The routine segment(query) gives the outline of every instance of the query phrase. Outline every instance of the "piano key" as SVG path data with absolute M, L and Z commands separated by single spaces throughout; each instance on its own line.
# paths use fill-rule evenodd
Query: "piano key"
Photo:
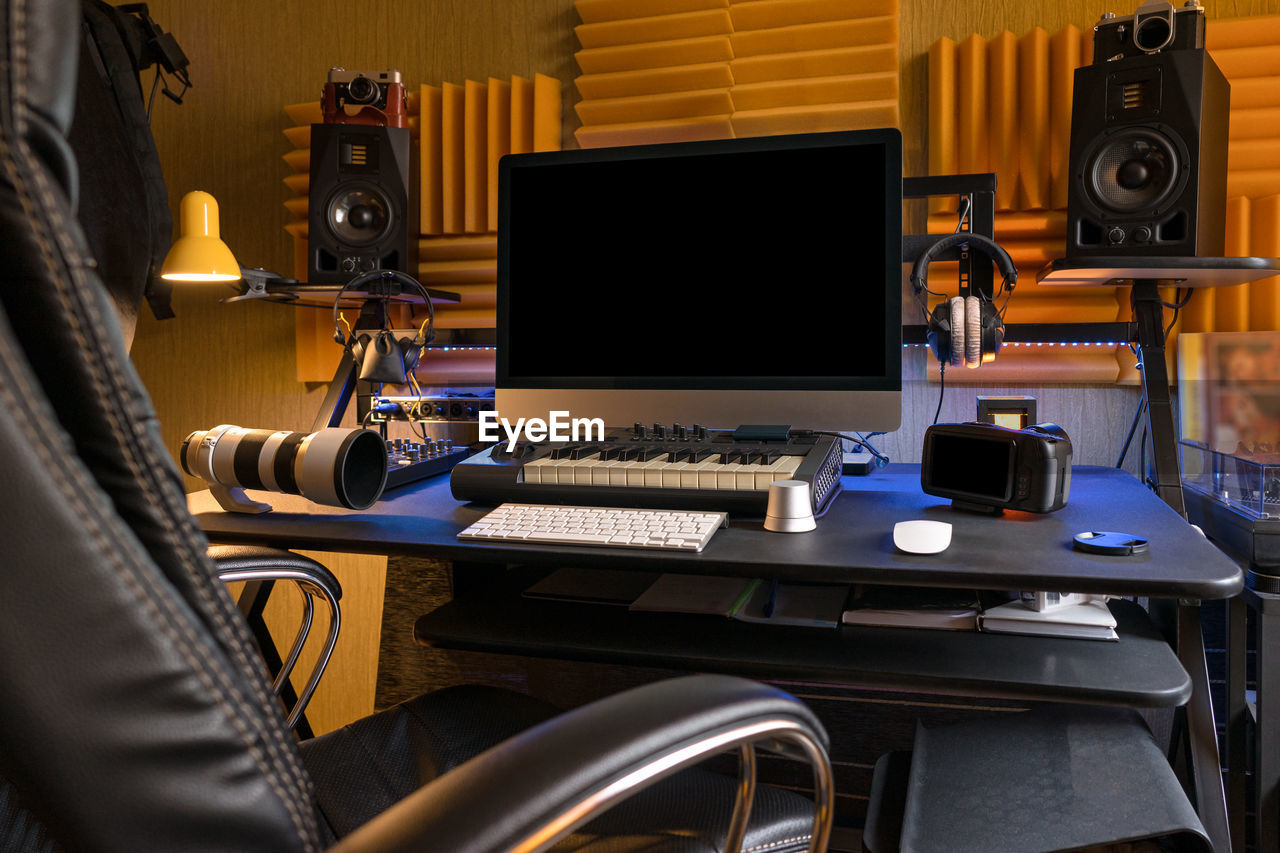
M 741 466 L 739 463 L 723 464 L 717 471 L 716 488 L 733 490 L 736 486 L 736 472 Z
M 544 470 L 552 462 L 547 456 L 524 464 L 522 467 L 524 482 L 530 483 L 554 482 L 551 480 L 544 481 L 541 475 Z

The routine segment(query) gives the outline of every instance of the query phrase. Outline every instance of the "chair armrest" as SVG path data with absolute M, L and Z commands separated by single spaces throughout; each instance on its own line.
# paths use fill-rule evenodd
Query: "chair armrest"
M 207 554 L 215 563 L 221 578 L 226 582 L 228 573 L 236 573 L 234 580 L 273 580 L 301 578 L 326 592 L 336 600 L 341 598 L 342 592 L 340 583 L 330 571 L 317 561 L 286 550 L 264 546 L 240 545 L 209 545 Z M 239 577 L 246 573 L 268 573 L 270 577 Z
M 290 650 L 274 680 L 273 689 L 277 696 L 281 694 L 308 638 L 314 613 L 313 599 L 318 597 L 328 606 L 330 616 L 329 630 L 311 673 L 287 717 L 287 725 L 291 730 L 298 724 L 329 662 L 339 634 L 341 618 L 338 602 L 342 593 L 340 583 L 324 566 L 314 560 L 285 550 L 262 546 L 217 545 L 208 547 L 208 555 L 215 562 L 220 579 L 225 582 L 292 581 L 304 597 L 304 613 Z
M 420 789 L 331 848 L 338 853 L 435 849 L 464 853 L 545 849 L 612 805 L 663 778 L 710 755 L 753 743 L 783 754 L 808 759 L 814 770 L 816 807 L 811 850 L 825 850 L 832 814 L 833 790 L 825 730 L 802 702 L 771 686 L 731 676 L 697 674 L 642 686 L 564 713 L 495 746 Z M 738 794 L 746 792 L 749 811 L 751 785 L 743 785 Z

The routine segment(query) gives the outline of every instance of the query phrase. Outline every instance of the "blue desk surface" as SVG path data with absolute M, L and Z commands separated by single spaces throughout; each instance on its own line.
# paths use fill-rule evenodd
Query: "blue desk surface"
M 520 544 L 458 542 L 455 534 L 488 511 L 489 507 L 458 502 L 451 496 L 446 475 L 392 490 L 368 510 L 357 512 L 317 505 L 297 496 L 252 491 L 250 496 L 275 505 L 275 511 L 257 516 L 223 512 L 207 491 L 189 494 L 189 506 L 212 541 L 335 551 L 428 556 L 457 561 L 584 566 L 708 574 L 749 575 L 796 580 L 1029 589 L 1212 599 L 1232 596 L 1243 588 L 1243 571 L 1130 474 L 1111 468 L 1080 466 L 1074 468 L 1070 499 L 1065 508 L 1045 516 L 1011 511 L 998 518 L 954 510 L 947 501 L 920 492 L 918 465 L 897 463 L 865 477 L 844 477 L 844 489 L 811 534 L 781 534 L 765 531 L 759 520 L 735 520 L 729 529 L 719 531 L 701 554 L 661 553 L 641 550 Z M 940 555 L 920 556 L 897 552 L 891 541 L 895 522 L 915 518 L 941 519 L 953 523 L 952 545 Z M 1072 536 L 1086 530 L 1115 530 L 1149 538 L 1150 552 L 1133 558 L 1092 555 L 1071 550 Z

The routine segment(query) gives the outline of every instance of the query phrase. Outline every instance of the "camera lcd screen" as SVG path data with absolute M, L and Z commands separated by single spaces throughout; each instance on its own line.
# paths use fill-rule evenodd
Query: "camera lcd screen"
M 990 439 L 942 434 L 932 436 L 931 461 L 931 484 L 935 489 L 1005 500 L 1010 498 L 1011 469 L 1016 448 L 1013 441 L 1002 439 Z

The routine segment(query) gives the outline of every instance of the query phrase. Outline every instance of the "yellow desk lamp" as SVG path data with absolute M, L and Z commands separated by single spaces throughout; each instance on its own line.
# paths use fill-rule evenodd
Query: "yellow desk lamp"
M 180 236 L 172 245 L 162 265 L 160 277 L 167 281 L 181 283 L 239 283 L 240 294 L 219 301 L 230 302 L 252 299 L 268 299 L 272 301 L 291 301 L 297 298 L 298 281 L 258 268 L 242 268 L 220 235 L 218 202 L 211 194 L 201 191 L 190 191 L 180 201 Z
M 211 194 L 201 191 L 191 191 L 184 196 L 180 204 L 180 235 L 168 252 L 161 268 L 161 278 L 173 282 L 232 282 L 242 279 L 241 268 L 230 249 L 220 238 L 218 203 Z

